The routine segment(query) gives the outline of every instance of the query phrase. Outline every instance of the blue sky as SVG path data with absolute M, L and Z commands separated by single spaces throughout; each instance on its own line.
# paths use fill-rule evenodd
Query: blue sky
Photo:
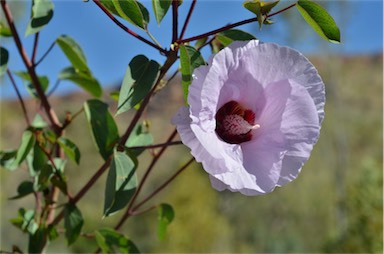
M 39 38 L 38 59 L 58 36 L 66 34 L 72 37 L 81 45 L 93 73 L 103 86 L 115 84 L 122 80 L 127 66 L 131 59 L 138 54 L 142 54 L 163 64 L 164 58 L 156 50 L 142 43 L 119 28 L 92 2 L 86 2 L 69 0 L 63 1 L 53 1 L 55 6 L 53 19 L 42 31 Z M 322 39 L 307 25 L 295 8 L 288 10 L 285 15 L 291 15 L 294 20 L 298 21 L 299 26 L 288 26 L 284 18 L 278 15 L 273 18 L 275 24 L 271 26 L 266 26 L 260 31 L 256 24 L 248 24 L 238 28 L 250 32 L 263 41 L 278 43 L 292 47 L 308 55 L 321 54 L 331 54 L 354 55 L 383 53 L 383 4 L 381 0 L 376 1 L 330 1 L 327 8 L 339 26 L 341 31 L 342 44 L 338 45 L 331 44 Z M 207 32 L 225 25 L 253 17 L 251 13 L 242 7 L 242 1 L 236 1 L 203 0 L 198 1 L 186 33 L 185 38 Z M 69 65 L 68 61 L 56 45 L 51 53 L 37 69 L 38 75 L 48 75 L 51 87 L 54 84 L 60 71 Z M 160 26 L 156 22 L 152 14 L 151 2 L 147 0 L 143 2 L 152 15 L 149 30 L 163 47 L 169 47 L 171 36 L 171 12 L 167 14 Z M 9 67 L 11 71 L 25 70 L 11 39 L 1 40 L 2 46 L 7 48 L 10 53 Z M 24 37 L 25 29 L 28 22 L 28 14 L 16 24 L 28 54 L 32 51 L 33 36 Z M 0 95 L 2 99 L 15 98 L 14 91 L 7 77 L 1 81 L 1 90 Z M 78 89 L 75 85 L 69 82 L 61 82 L 59 89 L 54 93 L 57 95 Z M 190 1 L 185 0 L 180 9 L 179 27 L 181 28 L 190 5 Z M 16 82 L 23 95 L 28 96 L 21 81 L 16 76 Z M 280 10 L 291 3 L 282 0 L 274 10 Z M 124 23 L 130 28 L 146 38 L 145 33 L 129 24 Z M 209 52 L 204 50 L 204 57 L 208 56 Z M 292 40 L 298 34 L 297 40 Z M 26 11 L 29 13 L 29 5 Z

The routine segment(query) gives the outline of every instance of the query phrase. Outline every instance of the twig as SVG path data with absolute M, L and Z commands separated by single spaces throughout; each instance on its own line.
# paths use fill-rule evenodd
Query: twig
M 191 4 L 190 8 L 185 21 L 183 26 L 182 29 L 179 39 L 182 40 L 182 38 L 183 38 L 187 27 L 193 11 L 196 4 L 196 0 L 193 0 Z
M 56 41 L 54 41 L 43 55 L 35 64 L 34 62 L 34 67 L 38 66 L 50 52 L 52 50 L 56 43 Z
M 250 23 L 257 21 L 258 21 L 257 17 L 255 17 L 231 24 L 225 26 L 211 31 L 203 34 L 185 39 L 181 39 L 176 42 L 179 44 L 180 44 L 197 40 L 225 31 L 235 27 Z M 295 3 L 281 10 L 276 12 L 266 16 L 268 17 L 266 18 L 276 15 L 293 7 L 297 4 Z
M 9 70 L 8 68 L 7 70 L 7 74 L 10 79 L 11 83 L 13 86 L 16 92 L 18 98 L 21 105 L 24 116 L 25 119 L 28 126 L 32 125 L 31 124 L 30 119 L 29 119 L 26 107 L 22 97 L 18 89 L 12 74 Z
M 178 40 L 178 7 L 179 1 L 177 0 L 172 0 L 172 44 Z
M 145 203 L 156 195 L 166 187 L 181 173 L 196 159 L 192 158 L 188 161 L 188 162 L 183 165 L 180 169 L 165 182 L 149 195 L 145 198 L 132 209 L 133 213 L 140 207 Z
M 31 78 L 32 84 L 33 84 L 40 99 L 43 107 L 46 113 L 51 124 L 52 128 L 59 137 L 61 130 L 60 125 L 61 125 L 54 111 L 51 107 L 43 90 L 32 63 L 28 57 L 22 44 L 19 35 L 15 26 L 13 18 L 10 10 L 8 5 L 5 0 L 0 0 L 3 11 L 8 24 L 13 36 L 16 45 L 20 55 L 21 55 L 23 62 L 26 67 Z
M 157 144 L 144 146 L 138 146 L 126 147 L 129 149 L 150 149 L 164 147 L 166 146 L 179 145 L 183 143 L 180 141 L 175 141 L 173 142 L 169 142 Z
M 37 48 L 39 36 L 39 32 L 38 31 L 35 35 L 33 49 L 31 59 L 32 64 L 36 63 L 35 62 L 36 55 L 37 51 Z
M 152 170 L 159 159 L 164 152 L 166 150 L 167 146 L 164 147 L 162 147 L 158 154 L 154 157 L 153 158 L 138 186 L 138 187 L 129 204 L 124 215 L 122 217 L 118 223 L 115 227 L 116 230 L 121 229 L 119 228 L 123 225 L 127 218 L 131 217 L 132 207 L 142 189 L 143 186 Z M 177 133 L 176 128 L 169 137 L 166 142 L 171 142 L 174 137 L 175 137 Z
M 109 17 L 112 21 L 126 32 L 131 35 L 143 42 L 147 44 L 160 51 L 161 53 L 166 54 L 167 52 L 166 50 L 162 48 L 148 40 L 139 35 L 131 30 L 125 26 L 115 18 L 103 4 L 101 4 L 99 0 L 93 0 L 96 5 Z

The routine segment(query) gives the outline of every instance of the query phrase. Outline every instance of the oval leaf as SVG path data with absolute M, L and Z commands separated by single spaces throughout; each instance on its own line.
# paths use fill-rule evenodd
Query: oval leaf
M 224 31 L 216 35 L 216 39 L 225 47 L 229 45 L 234 41 L 246 41 L 256 39 L 256 37 L 249 33 L 245 32 L 241 30 L 236 29 L 232 29 L 230 30 Z
M 80 151 L 76 145 L 73 142 L 66 138 L 62 137 L 60 137 L 57 141 L 60 146 L 68 157 L 70 159 L 78 164 L 79 164 L 80 158 Z
M 166 230 L 169 224 L 173 221 L 174 217 L 174 210 L 172 206 L 168 204 L 164 204 L 163 202 L 158 208 L 158 238 L 161 240 L 165 240 Z
M 33 182 L 29 181 L 23 181 L 18 187 L 17 191 L 18 193 L 19 194 L 11 198 L 9 198 L 10 200 L 17 199 L 24 197 L 34 192 L 34 186 Z
M 70 245 L 75 242 L 79 235 L 80 235 L 81 231 L 84 221 L 81 212 L 75 205 L 68 203 L 67 203 L 64 208 L 64 218 L 65 236 L 67 240 L 67 244 Z
M 66 35 L 60 35 L 62 36 L 58 37 L 56 41 L 59 46 L 68 59 L 76 70 L 83 73 L 88 74 L 90 73 L 90 71 L 87 64 L 86 58 L 81 48 L 77 42 L 72 38 Z
M 148 131 L 146 127 L 142 124 L 139 124 L 135 126 L 135 127 L 124 146 L 129 149 L 131 147 L 140 146 L 144 146 L 149 145 L 153 143 L 153 137 Z M 141 149 L 137 149 L 133 150 L 134 149 L 130 150 L 130 151 L 132 155 L 137 157 L 138 156 L 145 150 Z
M 107 178 L 106 184 L 105 195 L 104 212 L 104 216 L 109 216 L 125 207 L 129 202 L 134 194 L 136 190 L 137 184 L 137 177 L 135 172 L 137 165 L 125 152 L 114 151 L 114 155 Z
M 299 0 L 296 5 L 299 11 L 308 24 L 322 37 L 330 42 L 335 43 L 340 43 L 340 32 L 334 20 L 323 7 L 316 3 L 306 0 Z
M 128 67 L 120 90 L 119 97 L 117 113 L 116 114 L 122 113 L 132 108 L 142 100 L 148 93 L 151 89 L 155 83 L 158 76 L 159 72 L 160 65 L 156 62 L 147 58 L 143 55 L 138 55 L 131 60 Z
M 26 87 L 29 94 L 35 98 L 39 98 L 39 97 L 34 85 L 33 86 L 32 80 L 28 72 L 20 71 L 19 72 L 15 72 L 16 75 L 23 79 L 24 84 Z M 44 92 L 46 91 L 49 85 L 49 80 L 47 76 L 38 76 L 38 79 L 41 86 Z
M 105 253 L 113 253 L 115 249 L 114 247 L 117 247 L 119 249 L 119 253 L 140 253 L 140 252 L 134 243 L 126 237 L 120 233 L 112 229 L 106 228 L 104 229 L 100 229 L 95 232 L 95 237 L 98 245 L 104 254 Z
M 142 5 L 138 2 L 134 0 L 121 0 L 119 1 L 113 1 L 113 4 L 115 9 L 119 16 L 130 22 L 135 25 L 145 30 L 149 21 L 149 16 L 148 12 L 143 5 Z
M 188 91 L 189 85 L 191 84 L 192 80 L 192 76 L 193 70 L 199 66 L 203 65 L 206 63 L 205 62 L 199 51 L 197 51 L 194 47 L 187 45 L 181 44 L 180 47 L 180 62 L 182 78 L 182 85 L 184 97 L 185 101 L 187 101 Z
M 170 0 L 152 0 L 152 5 L 156 19 L 156 20 L 159 25 L 166 14 L 170 6 L 172 1 Z
M 51 0 L 33 0 L 32 3 L 32 12 L 30 21 L 26 30 L 26 36 L 39 32 L 45 25 L 47 25 L 53 16 L 53 12 L 54 6 Z
M 6 73 L 8 64 L 9 56 L 8 50 L 2 47 L 0 47 L 0 77 L 4 75 Z
M 59 75 L 59 79 L 64 80 L 69 80 L 80 86 L 82 88 L 91 94 L 96 97 L 100 97 L 102 94 L 102 90 L 101 86 L 97 80 L 92 76 L 90 72 L 83 73 L 76 70 L 75 68 L 71 67 L 67 67 L 61 71 Z
M 21 143 L 18 149 L 14 160 L 11 167 L 12 168 L 16 169 L 25 159 L 30 151 L 33 147 L 35 143 L 36 139 L 34 134 L 30 131 L 28 130 L 23 133 Z
M 113 153 L 113 148 L 115 144 L 119 138 L 117 125 L 108 110 L 108 105 L 98 100 L 94 99 L 85 102 L 84 107 L 87 119 L 92 132 L 93 139 L 102 157 L 107 160 L 109 156 Z

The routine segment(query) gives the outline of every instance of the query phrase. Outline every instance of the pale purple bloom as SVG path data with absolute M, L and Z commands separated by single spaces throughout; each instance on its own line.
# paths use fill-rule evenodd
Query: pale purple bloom
M 188 102 L 189 106 L 180 109 L 173 119 L 183 143 L 189 147 L 197 162 L 201 162 L 205 171 L 209 173 L 212 186 L 219 191 L 226 189 L 248 195 L 259 195 L 273 191 L 275 187 L 284 185 L 297 177 L 303 165 L 308 159 L 315 143 L 318 139 L 321 123 L 324 117 L 325 92 L 323 83 L 314 66 L 300 53 L 290 48 L 254 40 L 247 42 L 235 42 L 210 58 L 207 65 L 197 68 L 194 72 L 194 79 L 189 88 Z

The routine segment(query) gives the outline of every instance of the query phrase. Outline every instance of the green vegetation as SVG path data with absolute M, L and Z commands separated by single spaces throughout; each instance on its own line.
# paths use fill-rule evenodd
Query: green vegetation
M 247 197 L 237 193 L 218 192 L 211 188 L 208 176 L 197 162 L 184 172 L 163 192 L 142 209 L 156 203 L 167 203 L 172 205 L 175 211 L 175 217 L 169 226 L 164 241 L 157 238 L 157 214 L 155 210 L 128 220 L 123 231 L 137 246 L 142 252 L 233 252 L 281 252 L 303 252 L 382 253 L 383 206 L 382 135 L 382 113 L 383 97 L 382 56 L 339 57 L 335 55 L 312 58 L 322 76 L 327 90 L 326 115 L 323 125 L 320 140 L 297 180 L 265 196 Z M 11 225 L 8 219 L 17 217 L 19 207 L 34 207 L 33 197 L 29 196 L 18 200 L 7 200 L 17 194 L 17 185 L 24 180 L 28 180 L 28 173 L 24 167 L 11 173 L 1 168 L 1 250 L 10 250 L 14 244 L 26 250 L 27 236 Z M 88 128 L 81 128 L 87 124 L 83 113 L 68 127 L 67 137 L 75 141 L 82 153 L 80 165 L 68 160 L 66 169 L 69 179 L 69 191 L 75 194 L 101 164 L 102 159 L 91 140 Z M 160 143 L 173 129 L 168 120 L 184 102 L 179 80 L 157 94 L 147 113 L 150 131 L 154 133 L 155 143 Z M 107 174 L 105 174 L 77 205 L 85 218 L 83 233 L 90 233 L 97 228 L 115 226 L 119 216 L 113 216 L 103 219 L 103 196 Z M 24 126 L 20 105 L 14 101 L 1 101 L 1 134 L 0 139 L 2 148 L 17 148 Z M 184 146 L 174 146 L 169 148 L 152 175 L 144 193 L 150 193 L 190 158 L 189 152 Z M 96 239 L 82 237 L 68 249 L 64 237 L 48 246 L 47 253 L 68 252 L 93 252 L 96 248 Z M 75 94 L 60 98 L 52 98 L 52 103 L 64 119 L 66 109 L 75 114 L 87 98 L 85 94 Z M 151 156 L 146 150 L 140 160 L 138 171 L 140 177 Z M 131 113 L 117 116 L 118 123 L 127 123 L 131 118 Z M 160 111 L 154 105 L 166 102 L 167 106 Z M 27 107 L 39 107 L 33 102 L 28 100 Z M 111 101 L 112 113 L 116 112 L 116 103 Z

